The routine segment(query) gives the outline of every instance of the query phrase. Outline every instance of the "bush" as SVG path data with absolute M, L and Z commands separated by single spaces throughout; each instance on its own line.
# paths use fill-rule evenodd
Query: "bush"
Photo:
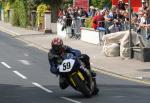
M 9 22 L 9 16 L 8 18 L 9 14 L 8 16 L 8 10 L 10 10 L 10 3 L 8 2 L 9 3 L 5 3 L 4 6 L 4 20 L 5 22 Z
M 100 9 L 103 9 L 105 7 L 109 7 L 110 9 L 111 5 L 111 0 L 90 0 L 90 5 L 94 5 L 92 6 L 96 7 Z
M 13 18 L 13 23 L 12 24 L 16 26 L 25 27 L 27 26 L 27 14 L 25 8 L 25 6 L 23 0 L 15 0 L 14 5 Z
M 85 27 L 90 28 L 92 28 L 92 17 L 88 17 L 90 18 L 86 18 L 85 23 Z
M 47 4 L 40 4 L 37 8 L 37 19 L 36 19 L 38 27 L 42 24 L 43 24 L 44 20 L 44 15 L 46 11 L 48 8 L 46 5 Z

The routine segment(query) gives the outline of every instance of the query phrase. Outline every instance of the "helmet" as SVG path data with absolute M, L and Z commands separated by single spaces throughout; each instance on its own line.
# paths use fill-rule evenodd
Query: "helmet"
M 62 39 L 57 37 L 58 38 L 54 38 L 51 43 L 52 49 L 56 52 L 54 53 L 60 54 L 62 52 L 63 46 L 63 40 Z

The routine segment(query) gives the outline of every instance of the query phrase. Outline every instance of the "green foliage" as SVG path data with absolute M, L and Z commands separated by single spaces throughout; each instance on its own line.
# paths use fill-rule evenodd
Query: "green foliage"
M 64 1 L 64 3 L 63 8 L 66 9 L 70 3 L 72 5 L 73 4 L 73 0 L 68 0 Z
M 27 0 L 23 2 L 27 2 L 24 4 L 28 4 L 26 6 L 28 10 L 36 10 L 36 8 L 37 8 L 39 4 L 41 4 L 43 0 Z
M 86 18 L 85 23 L 85 27 L 90 28 L 92 28 L 92 17 L 88 17 L 90 18 Z
M 111 0 L 104 0 L 103 7 L 106 6 L 110 8 L 111 8 L 112 4 Z
M 52 8 L 61 8 L 59 7 L 63 5 L 63 0 L 49 0 L 49 4 L 50 4 Z
M 8 2 L 7 2 L 4 0 L 2 0 L 0 4 L 0 9 L 3 9 L 4 11 L 4 20 L 5 22 L 9 22 L 9 18 L 10 20 L 9 15 L 9 11 L 12 7 L 12 5 L 14 1 L 15 0 L 8 0 Z
M 9 21 L 8 18 L 9 20 L 8 15 L 8 10 L 10 10 L 10 3 L 8 2 L 4 4 L 4 21 L 7 22 Z
M 38 26 L 44 22 L 44 13 L 46 12 L 47 8 L 46 4 L 40 4 L 37 8 L 37 24 Z
M 24 3 L 23 1 L 25 0 L 15 0 L 14 4 L 13 8 L 14 6 L 13 17 L 13 23 L 11 24 L 22 27 L 26 27 L 27 25 L 27 15 Z
M 52 23 L 53 22 L 55 22 L 55 24 L 58 18 L 57 11 L 58 13 L 59 8 L 62 8 L 63 6 L 63 0 L 50 0 L 51 12 Z
M 31 12 L 38 9 L 37 8 L 40 4 L 44 3 L 42 4 L 50 4 L 50 0 L 24 0 L 24 4 L 26 5 L 25 7 L 26 9 L 28 19 L 27 17 L 27 23 L 30 27 L 31 26 L 33 21 L 34 23 L 36 20 L 34 21 L 35 20 L 31 21 Z M 49 7 L 50 7 L 50 6 L 49 5 Z
M 91 3 L 94 7 L 101 8 L 101 1 L 99 0 L 91 0 Z
M 16 1 L 14 0 L 8 0 L 9 3 L 12 4 Z
M 106 6 L 109 7 L 111 6 L 111 0 L 90 0 L 90 5 L 94 5 L 92 6 L 96 7 L 100 9 L 104 9 L 102 8 Z

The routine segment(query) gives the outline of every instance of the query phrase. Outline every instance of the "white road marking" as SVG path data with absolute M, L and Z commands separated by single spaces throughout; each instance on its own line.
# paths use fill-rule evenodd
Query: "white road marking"
M 89 64 L 93 65 L 95 63 L 92 62 Z
M 66 100 L 69 101 L 73 102 L 74 103 L 83 103 L 78 101 L 65 97 L 61 97 L 61 98 Z
M 27 65 L 32 65 L 28 62 L 30 61 L 24 60 L 19 60 L 22 64 Z
M 36 86 L 49 93 L 53 93 L 54 92 L 50 90 L 37 83 L 36 82 L 32 82 L 32 84 Z
M 17 71 L 13 71 L 15 74 L 19 76 L 23 79 L 27 79 L 27 77 L 26 77 Z
M 143 79 L 143 77 L 134 77 L 138 79 Z
M 7 64 L 8 63 L 2 62 L 0 63 L 2 64 L 6 67 L 10 69 L 12 68 Z
M 29 55 L 26 53 L 24 53 L 24 56 L 28 57 Z
M 123 98 L 127 96 L 113 96 L 111 97 L 118 98 Z
M 32 43 L 25 45 L 28 47 L 33 47 L 35 45 Z

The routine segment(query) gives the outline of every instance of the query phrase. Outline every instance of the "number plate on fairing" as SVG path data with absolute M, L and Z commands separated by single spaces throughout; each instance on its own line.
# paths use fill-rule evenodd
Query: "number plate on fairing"
M 70 72 L 72 69 L 74 65 L 75 61 L 76 60 L 70 59 L 65 59 L 62 63 L 62 64 L 58 66 L 59 72 Z

